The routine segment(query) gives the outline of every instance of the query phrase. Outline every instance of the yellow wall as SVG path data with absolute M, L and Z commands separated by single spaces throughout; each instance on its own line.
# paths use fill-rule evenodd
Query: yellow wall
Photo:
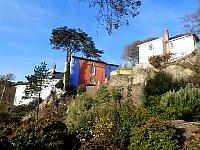
M 110 74 L 110 76 L 122 74 L 123 75 L 133 75 L 133 72 L 135 71 L 131 70 L 114 70 L 116 71 L 112 71 Z

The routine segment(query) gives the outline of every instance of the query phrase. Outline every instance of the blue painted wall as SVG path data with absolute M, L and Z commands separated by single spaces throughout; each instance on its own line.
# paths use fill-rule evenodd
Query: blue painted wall
M 118 67 L 120 66 L 111 64 L 106 64 L 106 70 L 105 74 L 106 74 L 108 80 L 110 80 L 110 73 L 115 70 L 118 70 Z
M 74 86 L 78 87 L 79 73 L 79 69 L 80 59 L 76 58 L 73 58 L 72 56 L 71 65 L 71 70 L 70 74 L 71 80 L 71 84 L 76 85 Z

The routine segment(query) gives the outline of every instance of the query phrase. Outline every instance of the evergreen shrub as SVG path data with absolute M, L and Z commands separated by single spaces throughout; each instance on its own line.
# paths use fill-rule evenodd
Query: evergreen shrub
M 86 92 L 86 87 L 84 85 L 80 85 L 79 87 L 78 85 L 77 92 L 79 94 L 81 94 Z
M 55 87 L 61 89 L 63 89 L 64 85 L 63 80 L 61 80 L 57 83 L 56 83 Z
M 171 90 L 175 90 L 176 91 L 180 89 L 180 87 L 185 87 L 186 85 L 184 81 L 181 81 L 173 79 L 172 75 L 166 73 L 162 71 L 158 71 L 160 72 L 155 73 L 154 77 L 152 77 L 148 79 L 145 86 L 144 87 L 144 92 L 145 98 L 144 105 L 147 106 L 151 105 L 153 103 L 159 103 L 159 97 L 156 96 L 160 96 L 165 93 Z M 156 97 L 151 97 L 149 96 L 154 96 Z M 150 101 L 153 100 L 153 102 Z
M 170 91 L 164 94 L 161 98 L 160 104 L 166 108 L 166 116 L 167 114 L 169 118 L 170 117 L 174 119 L 182 119 L 190 121 L 197 120 L 199 120 L 200 118 L 200 89 L 187 85 L 185 88 L 182 88 L 177 91 L 177 92 L 173 90 L 174 91 Z
M 131 133 L 131 143 L 129 146 L 129 150 L 138 150 L 136 149 L 145 150 L 150 150 L 154 149 L 159 150 L 157 149 L 168 150 L 174 150 L 179 149 L 178 140 L 179 138 L 176 132 L 176 130 L 171 127 L 171 123 L 167 121 L 162 120 L 153 118 L 149 118 L 144 125 L 138 127 L 132 128 Z
M 76 95 L 77 93 L 77 89 L 75 85 L 67 83 L 65 89 L 68 95 Z

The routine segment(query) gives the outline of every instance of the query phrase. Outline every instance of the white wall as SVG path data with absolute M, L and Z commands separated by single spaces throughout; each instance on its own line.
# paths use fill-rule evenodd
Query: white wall
M 16 88 L 15 98 L 14 101 L 14 105 L 18 105 L 27 104 L 33 100 L 31 99 L 23 99 L 23 96 L 25 96 L 25 92 L 24 92 L 26 88 L 26 85 L 17 85 Z
M 169 44 L 170 50 L 171 53 L 175 53 L 175 54 L 171 60 L 176 60 L 186 55 L 191 53 L 194 49 L 194 44 L 193 35 L 187 35 L 178 38 L 169 40 Z M 146 64 L 144 63 L 149 63 L 148 60 L 149 57 L 155 55 L 159 55 L 163 54 L 163 44 L 162 39 L 164 38 L 161 38 L 139 45 L 139 63 Z M 151 44 L 153 45 L 153 49 L 151 50 L 149 50 L 149 45 Z M 171 47 L 171 43 L 173 44 L 173 48 Z
M 56 88 L 55 87 L 56 83 L 59 82 L 59 79 L 47 79 L 45 83 L 44 82 L 44 87 L 42 91 L 41 92 L 41 98 L 44 100 L 49 96 L 52 90 L 56 90 L 56 92 L 60 92 L 60 90 Z M 32 98 L 28 99 L 23 99 L 23 96 L 25 96 L 25 92 L 24 92 L 26 88 L 26 85 L 17 85 L 16 87 L 16 91 L 15 96 L 14 105 L 18 105 L 27 104 L 33 100 Z M 33 97 L 38 97 L 38 95 L 34 95 Z
M 163 54 L 163 47 L 162 38 L 160 38 L 146 43 L 144 43 L 140 45 L 139 46 L 139 63 L 149 63 L 148 58 L 151 56 L 156 55 Z M 153 48 L 152 50 L 149 50 L 149 45 L 152 44 Z
M 193 37 L 191 34 L 190 36 L 186 36 L 181 38 L 175 39 L 170 40 L 169 42 L 170 44 L 168 45 L 171 45 L 172 42 L 174 48 L 173 48 L 170 46 L 170 52 L 176 54 L 173 57 L 174 60 L 176 60 L 186 55 L 191 53 L 194 49 L 194 42 Z

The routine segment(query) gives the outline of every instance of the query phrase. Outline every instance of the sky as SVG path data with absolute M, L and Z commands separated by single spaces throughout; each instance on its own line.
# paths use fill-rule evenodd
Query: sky
M 70 28 L 79 28 L 88 33 L 89 36 L 93 38 L 97 48 L 105 51 L 101 59 L 107 63 L 118 64 L 123 62 L 122 57 L 123 51 L 126 45 L 130 44 L 136 40 L 141 40 L 152 37 L 162 37 L 164 30 L 168 29 L 171 37 L 179 34 L 186 33 L 181 22 L 180 18 L 185 16 L 186 14 L 194 12 L 198 7 L 198 0 L 142 0 L 142 5 L 138 10 L 140 14 L 134 18 L 129 18 L 130 23 L 129 26 L 124 26 L 117 30 L 116 29 L 113 35 L 109 36 L 104 26 L 98 26 L 95 16 L 96 12 L 96 8 L 89 8 L 87 3 L 81 2 L 80 4 L 79 0 L 0 0 L 0 74 L 4 74 L 13 73 L 16 77 L 15 81 L 26 81 L 25 76 L 33 74 L 33 69 L 45 61 L 48 65 L 46 66 L 50 69 L 55 61 L 57 67 L 56 71 L 64 71 L 64 65 L 66 53 L 61 50 L 53 50 L 49 40 L 51 36 L 52 29 L 67 26 Z

